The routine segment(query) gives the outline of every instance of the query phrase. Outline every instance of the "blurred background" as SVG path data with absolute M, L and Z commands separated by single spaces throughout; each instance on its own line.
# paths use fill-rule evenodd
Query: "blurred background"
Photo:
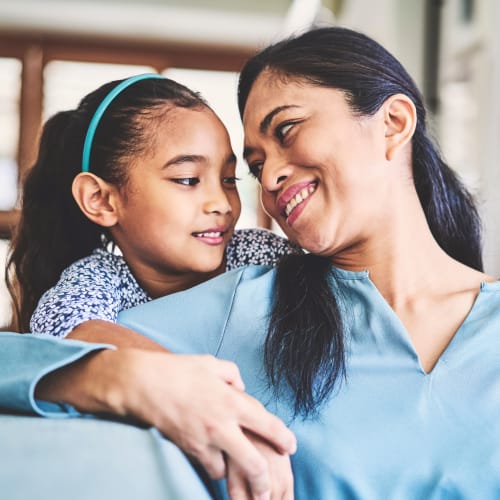
M 10 235 L 16 223 L 20 181 L 33 162 L 41 123 L 57 111 L 75 107 L 82 96 L 106 81 L 148 71 L 156 71 L 176 79 L 201 92 L 228 127 L 236 155 L 242 150 L 242 132 L 236 108 L 236 87 L 238 71 L 247 57 L 266 44 L 314 25 L 341 25 L 360 30 L 379 41 L 401 60 L 422 90 L 430 112 L 431 128 L 447 160 L 473 192 L 481 210 L 485 232 L 484 260 L 487 272 L 500 276 L 500 202 L 496 192 L 500 186 L 500 171 L 496 162 L 500 152 L 500 39 L 500 3 L 496 0 L 285 0 L 0 0 L 0 266 L 4 265 Z M 239 227 L 263 226 L 276 230 L 260 208 L 256 183 L 248 176 L 244 163 L 239 160 L 240 189 L 244 207 Z M 10 310 L 4 282 L 0 279 L 0 326 L 8 324 Z

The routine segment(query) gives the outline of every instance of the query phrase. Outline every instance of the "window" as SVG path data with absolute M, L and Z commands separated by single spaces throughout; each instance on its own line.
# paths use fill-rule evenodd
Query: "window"
M 9 210 L 13 209 L 16 203 L 17 193 L 17 181 L 18 171 L 16 158 L 17 154 L 19 131 L 19 118 L 18 107 L 20 96 L 21 73 L 22 65 L 17 59 L 9 58 L 0 58 L 0 128 L 1 132 L 0 137 L 0 210 Z

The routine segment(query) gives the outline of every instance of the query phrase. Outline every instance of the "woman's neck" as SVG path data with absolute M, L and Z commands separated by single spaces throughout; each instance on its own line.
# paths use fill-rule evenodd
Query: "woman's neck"
M 372 281 L 390 305 L 397 308 L 399 303 L 407 301 L 433 290 L 439 290 L 445 287 L 457 287 L 466 286 L 478 279 L 481 274 L 456 261 L 444 252 L 433 237 L 415 192 L 415 196 L 406 197 L 395 201 L 394 207 L 382 224 L 358 246 L 340 252 L 331 259 L 335 266 L 354 271 L 368 270 Z M 464 273 L 469 276 L 464 281 Z

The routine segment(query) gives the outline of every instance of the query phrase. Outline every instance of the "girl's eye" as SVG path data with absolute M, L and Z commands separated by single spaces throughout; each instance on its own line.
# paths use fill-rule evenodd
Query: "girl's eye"
M 238 177 L 234 176 L 230 176 L 228 177 L 224 177 L 223 180 L 223 184 L 228 185 L 232 187 L 233 185 L 235 188 L 237 181 L 241 180 Z
M 275 130 L 275 135 L 280 142 L 283 142 L 286 137 L 286 136 L 291 129 L 292 129 L 295 124 L 295 123 L 286 122 L 282 124 L 277 126 Z
M 175 183 L 187 186 L 193 186 L 199 183 L 200 182 L 199 178 L 193 177 L 189 177 L 191 178 L 178 178 L 172 179 Z
M 255 162 L 249 164 L 249 168 L 250 174 L 258 180 L 260 180 L 263 166 L 263 162 Z

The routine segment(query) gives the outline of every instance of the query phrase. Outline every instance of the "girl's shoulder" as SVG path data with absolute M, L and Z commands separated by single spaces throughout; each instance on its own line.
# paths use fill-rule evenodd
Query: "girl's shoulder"
M 304 253 L 300 247 L 286 239 L 269 230 L 260 228 L 236 230 L 226 250 L 227 270 L 229 270 L 249 265 L 276 265 L 280 259 L 284 255 Z
M 111 279 L 124 273 L 129 272 L 128 267 L 122 256 L 111 252 L 103 248 L 97 248 L 91 254 L 76 261 L 67 267 L 62 273 L 61 278 L 66 278 L 72 275 L 84 276 L 89 275 L 94 277 L 94 279 L 101 277 L 108 277 Z

